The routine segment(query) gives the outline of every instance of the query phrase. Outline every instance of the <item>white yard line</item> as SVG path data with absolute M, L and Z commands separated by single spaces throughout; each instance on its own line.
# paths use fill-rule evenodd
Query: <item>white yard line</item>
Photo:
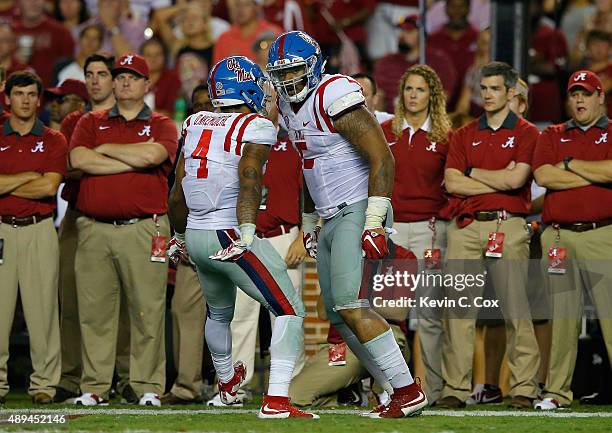
M 81 408 L 59 408 L 55 409 L 19 408 L 5 408 L 0 409 L 0 422 L 12 414 L 51 414 L 74 415 L 156 415 L 215 415 L 238 414 L 257 414 L 257 409 L 167 409 L 163 410 L 157 409 L 128 409 L 94 408 L 89 409 Z M 474 417 L 540 417 L 563 418 L 612 418 L 612 412 L 573 412 L 568 410 L 544 412 L 540 411 L 496 411 L 474 410 L 466 411 L 452 410 L 425 410 L 422 415 L 429 416 Z M 319 414 L 348 415 L 357 415 L 364 411 L 357 410 L 335 409 L 322 409 L 312 411 Z

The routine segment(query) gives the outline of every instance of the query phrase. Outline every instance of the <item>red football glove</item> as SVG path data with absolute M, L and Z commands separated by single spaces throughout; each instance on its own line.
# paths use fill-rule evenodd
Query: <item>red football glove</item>
M 313 230 L 314 231 L 308 232 L 303 232 L 303 240 L 304 246 L 306 250 L 311 258 L 316 259 L 317 254 L 317 250 L 318 238 L 322 226 L 316 225 Z
M 365 229 L 362 235 L 362 248 L 365 258 L 368 259 L 378 260 L 383 258 L 389 254 L 386 237 L 385 235 L 374 231 L 377 229 Z

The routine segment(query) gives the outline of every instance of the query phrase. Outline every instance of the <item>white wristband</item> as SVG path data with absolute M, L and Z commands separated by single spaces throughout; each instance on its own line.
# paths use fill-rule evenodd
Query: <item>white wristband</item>
M 391 199 L 387 197 L 376 196 L 368 197 L 368 206 L 366 210 L 365 229 L 382 228 L 384 221 L 387 215 L 388 210 L 391 205 Z
M 253 243 L 256 229 L 256 225 L 251 223 L 244 223 L 239 226 L 240 236 L 241 240 L 248 246 L 249 246 Z
M 318 214 L 314 213 L 302 213 L 302 231 L 305 233 L 312 232 L 319 221 L 319 217 Z

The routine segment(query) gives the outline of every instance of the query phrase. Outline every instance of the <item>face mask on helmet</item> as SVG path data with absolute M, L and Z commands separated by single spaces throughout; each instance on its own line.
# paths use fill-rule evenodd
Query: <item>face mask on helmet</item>
M 215 65 L 211 70 L 208 80 L 208 85 L 212 103 L 215 108 L 247 105 L 251 110 L 265 115 L 266 96 L 263 89 L 264 84 L 266 80 L 260 68 L 253 62 L 245 57 L 239 56 L 233 56 L 222 60 Z
M 272 82 L 280 96 L 284 101 L 294 103 L 303 101 L 308 95 L 320 82 L 324 68 L 324 64 L 318 44 L 309 36 L 303 32 L 295 31 L 283 34 L 270 46 L 269 55 L 269 61 L 266 67 Z

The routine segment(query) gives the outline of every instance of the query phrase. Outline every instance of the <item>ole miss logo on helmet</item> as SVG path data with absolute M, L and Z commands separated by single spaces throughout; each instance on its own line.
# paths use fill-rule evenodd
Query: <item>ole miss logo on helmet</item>
M 242 68 L 237 60 L 233 58 L 229 58 L 227 64 L 228 69 L 235 72 L 237 78 L 237 82 L 246 82 L 252 80 L 253 78 L 251 74 L 243 68 Z

